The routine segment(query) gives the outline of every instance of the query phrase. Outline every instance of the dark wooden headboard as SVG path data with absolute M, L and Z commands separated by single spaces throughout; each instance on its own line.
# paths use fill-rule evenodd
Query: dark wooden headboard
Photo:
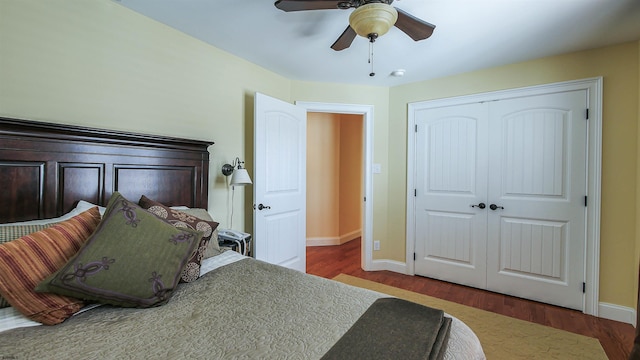
M 138 134 L 5 118 L 0 118 L 0 223 L 57 217 L 71 210 L 80 199 L 105 206 L 114 191 L 118 191 L 131 201 L 137 201 L 143 195 L 170 206 L 179 205 L 202 208 L 207 208 L 209 155 L 208 148 L 213 142 Z

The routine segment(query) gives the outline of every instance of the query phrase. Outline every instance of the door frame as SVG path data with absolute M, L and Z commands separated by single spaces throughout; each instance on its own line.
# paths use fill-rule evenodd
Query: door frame
M 373 105 L 364 105 L 314 102 L 296 101 L 295 105 L 304 108 L 308 112 L 363 115 L 363 141 L 364 147 L 363 151 L 364 191 L 364 208 L 362 221 L 361 262 L 361 266 L 363 270 L 368 271 L 373 270 L 373 239 L 373 194 L 372 173 L 373 151 L 373 138 L 374 110 Z
M 422 109 L 459 105 L 471 103 L 482 102 L 576 90 L 587 90 L 587 100 L 589 111 L 587 143 L 587 193 L 589 205 L 586 214 L 585 278 L 586 285 L 584 301 L 583 313 L 598 316 L 599 308 L 600 226 L 601 189 L 602 117 L 602 101 L 603 77 L 592 78 L 510 89 L 441 99 L 408 103 L 407 165 L 406 254 L 407 274 L 415 275 L 414 257 L 415 247 L 415 202 L 414 191 L 410 190 L 415 188 L 415 160 L 416 143 L 415 134 L 416 118 L 415 113 Z

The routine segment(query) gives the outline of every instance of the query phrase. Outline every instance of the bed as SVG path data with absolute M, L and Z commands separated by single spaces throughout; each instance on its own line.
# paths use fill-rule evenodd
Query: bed
M 0 358 L 31 359 L 55 358 L 148 359 L 201 358 L 205 359 L 242 358 L 293 359 L 350 358 L 365 356 L 366 352 L 378 347 L 368 358 L 389 358 L 390 351 L 412 357 L 410 350 L 422 347 L 414 337 L 422 331 L 406 331 L 415 321 L 405 324 L 379 319 L 396 318 L 402 316 L 387 309 L 399 307 L 387 295 L 347 285 L 255 260 L 232 251 L 221 251 L 210 243 L 201 259 L 197 276 L 189 282 L 177 282 L 184 278 L 185 270 L 165 287 L 164 297 L 153 305 L 141 307 L 123 300 L 122 307 L 110 304 L 95 307 L 92 301 L 85 301 L 81 310 L 55 325 L 27 326 L 35 325 L 10 306 L 0 310 L 12 314 L 0 318 L 0 354 Z M 92 212 L 95 229 L 71 259 L 80 258 L 98 237 L 108 233 L 109 220 L 120 214 L 124 217 L 129 206 L 145 196 L 178 213 L 208 209 L 209 151 L 212 142 L 111 131 L 4 118 L 0 118 L 0 204 L 11 204 L 0 208 L 0 224 L 12 224 L 56 218 L 69 223 Z M 437 340 L 427 345 L 443 350 L 423 358 L 465 359 L 484 359 L 482 348 L 476 336 L 464 323 L 452 316 L 428 310 L 430 316 L 446 325 L 429 330 L 429 337 Z M 180 251 L 192 257 L 200 251 L 199 238 Z M 411 316 L 427 310 L 403 303 L 401 307 Z M 41 282 L 52 286 L 62 278 L 58 270 Z M 361 349 L 356 343 L 364 338 L 375 344 L 369 349 Z M 60 221 L 50 227 L 33 234 L 59 229 Z M 96 218 L 94 205 L 100 206 L 100 215 Z M 128 225 L 139 226 L 130 216 Z M 196 230 L 179 234 L 204 234 Z M 59 290 L 69 291 L 62 283 Z

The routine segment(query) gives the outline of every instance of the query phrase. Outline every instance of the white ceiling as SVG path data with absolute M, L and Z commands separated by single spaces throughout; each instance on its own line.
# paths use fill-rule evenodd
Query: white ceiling
M 370 78 L 371 66 L 368 62 L 369 44 L 367 39 L 357 36 L 350 48 L 337 52 L 329 48 L 347 26 L 349 14 L 354 10 L 323 10 L 292 12 L 284 12 L 276 8 L 273 0 L 114 0 L 122 5 L 228 52 L 291 79 L 319 82 L 348 83 L 381 86 L 392 86 L 446 76 L 486 68 L 640 39 L 640 0 L 395 0 L 392 5 L 435 25 L 434 34 L 426 40 L 415 42 L 397 28 L 393 28 L 375 42 L 373 63 L 376 76 Z M 389 74 L 395 69 L 406 69 L 404 77 L 394 77 Z

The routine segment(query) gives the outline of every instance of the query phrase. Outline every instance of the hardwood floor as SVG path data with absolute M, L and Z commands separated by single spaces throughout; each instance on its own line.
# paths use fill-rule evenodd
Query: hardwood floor
M 410 276 L 387 271 L 364 272 L 360 266 L 360 240 L 355 240 L 339 246 L 315 247 L 307 247 L 307 273 L 327 278 L 332 278 L 342 273 L 451 301 L 508 316 L 600 339 L 601 344 L 610 360 L 627 360 L 632 346 L 635 330 L 631 325 L 615 321 L 590 316 L 577 311 L 463 286 L 418 276 Z

